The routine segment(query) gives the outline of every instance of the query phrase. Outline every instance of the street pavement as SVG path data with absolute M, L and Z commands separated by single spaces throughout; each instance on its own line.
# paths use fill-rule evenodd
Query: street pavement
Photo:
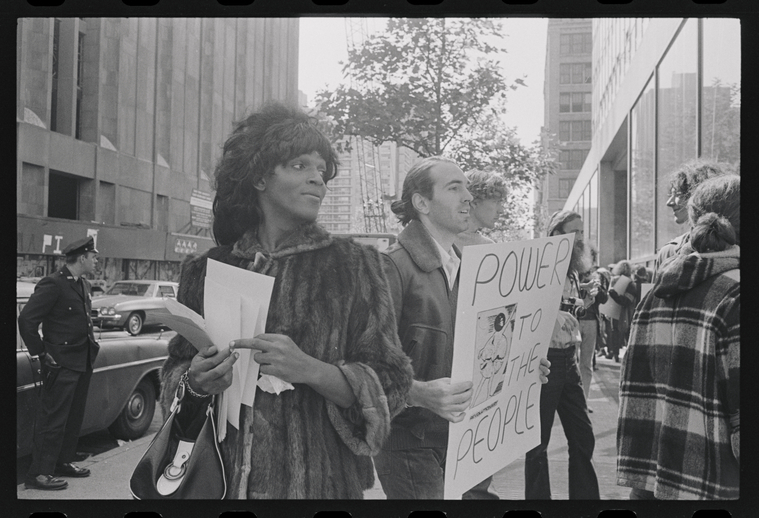
M 68 478 L 69 489 L 58 491 L 27 490 L 22 483 L 17 486 L 17 499 L 60 500 L 127 500 L 132 499 L 128 484 L 131 473 L 152 439 L 154 432 L 137 440 L 121 443 L 117 448 L 89 457 L 77 465 L 91 469 L 92 475 L 87 478 Z M 593 411 L 590 415 L 596 439 L 594 461 L 602 499 L 627 499 L 630 490 L 615 484 L 616 454 L 616 429 L 618 406 L 619 363 L 598 356 L 597 367 L 591 383 L 588 404 Z M 567 444 L 559 419 L 556 417 L 548 450 L 552 498 L 559 500 L 568 498 L 568 461 Z M 493 487 L 502 499 L 513 500 L 524 500 L 524 461 L 522 457 L 495 474 Z M 386 499 L 377 480 L 375 487 L 365 492 L 365 499 Z

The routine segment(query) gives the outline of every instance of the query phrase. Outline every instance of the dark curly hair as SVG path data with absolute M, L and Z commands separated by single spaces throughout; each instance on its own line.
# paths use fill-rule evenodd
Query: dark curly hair
M 214 173 L 214 186 L 216 193 L 213 204 L 214 221 L 213 226 L 214 240 L 220 245 L 234 244 L 246 231 L 257 227 L 262 222 L 262 215 L 258 201 L 258 192 L 254 187 L 260 179 L 274 174 L 275 167 L 303 154 L 309 154 L 315 151 L 325 160 L 327 168 L 324 178 L 325 183 L 336 176 L 339 160 L 329 140 L 317 125 L 317 120 L 304 112 L 298 107 L 277 102 L 269 102 L 239 122 L 223 146 L 223 151 Z
M 454 160 L 439 156 L 433 156 L 424 158 L 413 165 L 409 170 L 404 180 L 401 199 L 394 201 L 391 205 L 391 210 L 398 218 L 403 226 L 415 219 L 419 219 L 418 213 L 414 207 L 412 201 L 413 194 L 418 193 L 428 199 L 432 199 L 433 194 L 434 182 L 431 177 L 430 171 L 433 166 L 440 163 L 447 163 L 456 164 Z
M 688 200 L 698 185 L 708 179 L 726 174 L 721 165 L 715 162 L 703 159 L 693 159 L 681 165 L 670 174 L 670 191 L 674 190 Z

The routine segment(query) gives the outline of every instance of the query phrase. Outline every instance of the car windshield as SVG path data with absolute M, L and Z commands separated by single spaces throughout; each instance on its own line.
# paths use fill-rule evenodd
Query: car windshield
M 108 295 L 120 295 L 118 294 L 137 296 L 145 296 L 150 286 L 149 284 L 125 283 L 115 283 L 107 292 Z

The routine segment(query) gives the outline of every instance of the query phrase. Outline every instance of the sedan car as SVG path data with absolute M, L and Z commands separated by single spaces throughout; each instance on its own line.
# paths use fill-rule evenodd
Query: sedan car
M 87 398 L 84 418 L 80 436 L 107 428 L 116 439 L 133 440 L 142 436 L 149 428 L 154 416 L 157 396 L 160 390 L 159 371 L 168 353 L 168 342 L 176 334 L 170 331 L 151 336 L 110 338 L 100 339 L 100 351 L 96 359 Z M 41 378 L 39 358 L 30 354 L 20 336 L 17 325 L 17 458 L 30 453 L 40 394 L 43 382 Z M 17 281 L 17 316 L 33 291 L 34 284 Z
M 165 305 L 166 298 L 176 298 L 178 287 L 176 282 L 149 280 L 126 280 L 116 282 L 103 295 L 92 299 L 92 313 L 93 323 L 103 328 L 121 328 L 133 335 L 138 335 L 145 325 L 161 325 L 161 315 L 169 313 Z

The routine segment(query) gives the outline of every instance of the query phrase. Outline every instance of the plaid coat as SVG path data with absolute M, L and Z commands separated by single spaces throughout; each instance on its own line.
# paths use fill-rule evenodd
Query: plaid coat
M 664 264 L 654 287 L 640 303 L 633 319 L 628 349 L 622 365 L 617 443 L 617 484 L 652 491 L 657 499 L 737 499 L 739 495 L 739 443 L 740 295 L 739 267 L 740 251 L 737 246 L 723 252 L 698 254 L 687 244 L 677 256 Z

